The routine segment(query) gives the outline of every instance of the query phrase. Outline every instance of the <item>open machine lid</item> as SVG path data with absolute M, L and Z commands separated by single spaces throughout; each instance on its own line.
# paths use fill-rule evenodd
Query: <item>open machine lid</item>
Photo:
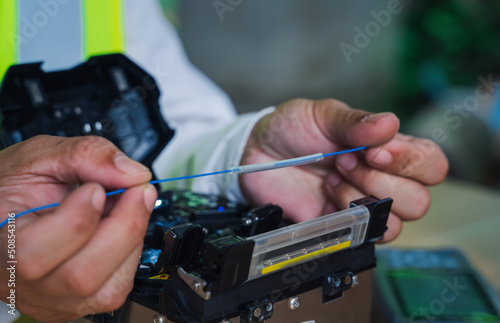
M 158 102 L 160 93 L 154 79 L 147 73 L 125 56 L 121 54 L 90 57 L 88 61 L 70 69 L 52 72 L 44 72 L 41 67 L 42 63 L 23 64 L 11 66 L 6 73 L 0 87 L 0 112 L 1 122 L 0 145 L 4 148 L 37 135 L 45 134 L 66 137 L 90 135 L 102 136 L 108 139 L 130 157 L 151 168 L 154 160 L 173 136 L 174 132 L 167 124 L 161 114 Z

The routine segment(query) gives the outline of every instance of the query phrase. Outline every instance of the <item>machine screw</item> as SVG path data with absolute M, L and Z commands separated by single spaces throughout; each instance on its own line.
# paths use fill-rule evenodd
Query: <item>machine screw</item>
M 167 317 L 165 315 L 159 314 L 155 314 L 153 320 L 154 323 L 167 323 L 168 321 L 167 322 Z
M 359 279 L 357 275 L 354 275 L 352 278 L 352 286 L 354 287 L 358 285 L 359 283 Z
M 250 217 L 246 217 L 242 219 L 242 223 L 244 227 L 249 227 L 251 226 L 253 222 L 251 218 Z
M 300 305 L 300 301 L 298 297 L 293 297 L 295 298 L 290 299 L 289 306 L 291 310 L 293 310 L 298 309 Z

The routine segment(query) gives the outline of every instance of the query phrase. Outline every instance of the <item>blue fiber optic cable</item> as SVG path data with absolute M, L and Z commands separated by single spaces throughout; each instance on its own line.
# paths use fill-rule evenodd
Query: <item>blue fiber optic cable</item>
M 369 148 L 366 146 L 324 154 L 319 153 L 311 155 L 272 162 L 266 163 L 237 166 L 227 170 L 192 175 L 170 178 L 150 181 L 149 184 L 156 184 L 175 181 L 195 178 L 229 173 L 238 175 L 241 174 L 264 171 L 293 166 L 303 165 L 320 161 L 326 157 L 363 150 Z M 55 203 L 26 210 L 17 214 L 13 217 L 8 218 L 0 222 L 0 229 L 11 220 L 20 217 L 24 215 L 42 210 L 59 206 L 61 203 Z M 108 192 L 107 191 L 106 196 L 110 196 L 120 194 L 126 191 L 126 188 Z

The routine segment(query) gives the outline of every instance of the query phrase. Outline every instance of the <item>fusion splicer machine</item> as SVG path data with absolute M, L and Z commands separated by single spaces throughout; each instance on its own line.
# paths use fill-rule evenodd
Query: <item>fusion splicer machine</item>
M 287 225 L 281 220 L 282 208 L 271 204 L 257 208 L 236 204 L 220 196 L 203 195 L 188 191 L 169 191 L 160 193 L 145 238 L 144 248 L 135 278 L 134 287 L 123 307 L 111 313 L 97 314 L 78 320 L 82 322 L 226 322 L 343 322 L 368 323 L 370 319 L 371 293 L 371 270 L 376 264 L 374 241 L 383 236 L 393 200 L 368 197 L 352 202 L 349 209 L 297 224 Z M 174 134 L 162 118 L 158 103 L 159 93 L 155 80 L 123 55 L 109 55 L 90 58 L 87 62 L 70 70 L 45 73 L 39 64 L 13 65 L 5 75 L 0 90 L 0 108 L 2 120 L 0 143 L 5 147 L 40 134 L 63 136 L 97 135 L 106 137 L 129 156 L 151 168 L 152 162 Z

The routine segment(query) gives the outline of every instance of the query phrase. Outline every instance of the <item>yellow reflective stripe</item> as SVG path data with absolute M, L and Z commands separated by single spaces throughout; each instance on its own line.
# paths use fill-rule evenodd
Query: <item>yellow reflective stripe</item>
M 18 59 L 18 12 L 17 1 L 13 0 L 1 0 L 0 3 L 0 72 L 0 80 L 2 79 L 9 66 L 17 63 Z
M 81 0 L 83 17 L 82 21 L 83 25 L 83 54 L 85 59 L 91 56 L 98 55 L 124 52 L 125 46 L 124 4 L 122 0 Z

